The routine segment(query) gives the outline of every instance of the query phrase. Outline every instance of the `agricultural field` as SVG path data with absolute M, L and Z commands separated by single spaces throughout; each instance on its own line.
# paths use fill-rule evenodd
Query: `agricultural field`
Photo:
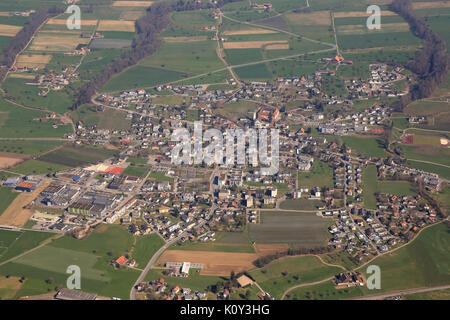
M 318 200 L 300 199 L 291 199 L 283 201 L 280 205 L 280 209 L 287 210 L 298 210 L 313 211 L 317 210 L 325 205 L 326 204 L 322 201 Z
M 188 261 L 192 263 L 200 263 L 204 265 L 204 268 L 200 271 L 200 275 L 217 276 L 229 276 L 232 270 L 236 273 L 242 272 L 254 268 L 253 262 L 258 257 L 255 253 L 227 252 L 200 251 L 184 250 L 167 250 L 159 257 L 157 264 L 162 266 L 167 262 Z
M 19 26 L 10 25 L 0 24 L 0 36 L 7 37 L 14 37 L 22 28 Z
M 3 213 L 14 200 L 19 194 L 20 193 L 14 192 L 13 193 L 13 188 L 5 187 L 0 187 L 0 201 L 1 199 L 0 206 L 0 215 Z
M 85 146 L 67 145 L 62 148 L 46 154 L 38 159 L 41 161 L 47 161 L 56 165 L 69 166 L 73 167 L 76 166 L 83 166 L 105 160 L 113 155 L 115 151 L 99 147 Z
M 119 226 L 107 226 L 103 225 L 97 227 L 89 237 L 83 240 L 66 237 L 59 238 L 50 244 L 36 250 L 0 267 L 0 275 L 7 275 L 25 277 L 25 282 L 16 294 L 15 298 L 27 295 L 34 295 L 46 293 L 54 290 L 58 286 L 64 286 L 67 278 L 66 270 L 68 266 L 74 264 L 80 266 L 82 272 L 81 285 L 86 292 L 93 292 L 105 296 L 126 299 L 129 295 L 129 291 L 123 288 L 130 288 L 138 276 L 139 272 L 131 269 L 115 269 L 110 265 L 110 261 L 119 256 L 127 253 L 131 249 L 133 241 L 131 235 Z
M 262 268 L 250 271 L 250 274 L 264 290 L 268 292 L 277 299 L 280 299 L 284 292 L 290 287 L 304 283 L 309 283 L 321 280 L 330 277 L 342 271 L 341 268 L 324 265 L 318 257 L 312 256 L 300 256 L 298 257 L 286 257 L 274 261 Z
M 62 137 L 67 133 L 71 133 L 72 130 L 70 125 L 60 125 L 56 128 L 53 127 L 53 122 L 51 121 L 42 122 L 38 119 L 45 117 L 48 113 L 41 111 L 28 109 L 25 113 L 24 109 L 5 100 L 0 97 L 0 136 L 4 138 L 16 138 L 39 137 L 43 138 L 58 137 Z
M 27 175 L 34 174 L 50 174 L 69 169 L 69 167 L 64 165 L 38 160 L 28 160 L 9 170 L 19 174 Z
M 33 231 L 22 231 L 0 230 L 0 263 L 14 257 L 24 252 L 37 246 L 45 240 L 55 235 L 52 233 Z
M 208 40 L 206 41 L 200 41 L 188 42 L 184 41 L 180 42 L 163 42 L 155 54 L 143 60 L 139 66 L 148 67 L 161 68 L 168 71 L 173 71 L 187 74 L 188 76 L 192 76 L 210 72 L 224 68 L 224 64 L 219 59 L 216 52 L 217 42 Z
M 450 166 L 450 149 L 438 146 L 427 145 L 415 146 L 406 145 L 402 145 L 398 147 L 402 150 L 402 155 L 407 159 L 412 161 L 412 160 L 428 162 L 432 163 L 439 165 Z
M 69 52 L 75 50 L 80 44 L 85 45 L 89 43 L 90 39 L 88 38 L 81 38 L 79 33 L 72 33 L 74 32 L 66 33 L 58 32 L 57 34 L 52 32 L 47 32 L 41 31 L 34 39 L 30 45 L 27 50 L 29 51 L 62 52 Z
M 102 89 L 103 92 L 114 92 L 129 89 L 135 89 L 153 87 L 160 84 L 169 83 L 187 77 L 187 74 L 174 71 L 171 71 L 160 68 L 137 66 L 128 69 L 122 73 L 112 78 Z
M 416 116 L 435 116 L 441 113 L 449 111 L 450 106 L 448 102 L 421 101 L 417 101 L 408 105 L 403 111 L 406 114 Z
M 301 247 L 320 247 L 324 245 L 328 235 L 326 229 L 327 220 L 310 213 L 274 211 L 261 211 L 261 224 L 251 224 L 249 227 L 249 236 L 251 240 L 257 243 L 291 243 Z
M 205 26 L 212 26 L 216 24 L 216 20 L 213 19 L 210 15 L 211 11 L 207 10 L 201 10 L 203 11 L 181 12 L 177 12 L 171 13 L 170 18 L 171 24 L 160 34 L 164 37 L 178 37 L 207 36 L 212 36 L 214 31 L 205 30 Z
M 127 21 L 107 20 L 101 20 L 98 26 L 97 31 L 101 32 L 104 31 L 109 31 L 128 32 L 135 32 L 135 22 L 133 21 Z
M 42 54 L 23 54 L 18 57 L 16 64 L 19 66 L 31 68 L 36 68 L 41 69 L 45 68 L 47 64 L 51 61 L 52 57 L 52 55 Z
M 13 78 L 9 77 L 2 83 L 2 88 L 10 99 L 24 106 L 29 106 L 40 109 L 44 108 L 57 113 L 65 113 L 72 106 L 74 90 L 68 87 L 58 91 L 51 91 L 45 96 L 39 96 L 38 93 L 42 90 L 34 85 L 27 85 L 30 79 Z M 32 109 L 26 113 L 33 114 Z M 71 128 L 67 127 L 66 131 L 71 130 Z M 51 127 L 50 123 L 47 124 Z M 64 127 L 63 125 L 58 128 Z

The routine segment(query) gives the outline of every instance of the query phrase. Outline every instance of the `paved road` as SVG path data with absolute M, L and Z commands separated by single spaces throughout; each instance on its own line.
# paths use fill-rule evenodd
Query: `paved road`
M 143 282 L 146 276 L 149 271 L 153 266 L 160 256 L 166 249 L 179 240 L 186 234 L 184 232 L 183 234 L 169 241 L 156 252 L 149 261 L 148 263 L 140 275 L 131 289 L 130 294 L 130 300 L 136 300 L 136 287 L 139 283 Z
M 353 300 L 382 300 L 390 297 L 399 296 L 417 293 L 421 293 L 434 291 L 441 290 L 450 289 L 450 285 L 444 285 L 446 286 L 442 286 L 423 288 L 418 288 L 399 291 L 369 296 L 360 297 L 352 299 Z

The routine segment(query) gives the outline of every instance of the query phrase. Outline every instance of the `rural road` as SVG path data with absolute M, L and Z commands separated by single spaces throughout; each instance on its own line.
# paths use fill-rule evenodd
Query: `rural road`
M 2 262 L 0 262 L 0 266 L 1 266 L 17 259 L 46 245 L 57 239 L 58 239 L 64 236 L 64 234 L 60 234 L 55 237 L 51 237 L 45 240 L 40 244 L 37 246 L 18 255 Z
M 146 276 L 149 271 L 153 266 L 160 256 L 166 249 L 179 240 L 186 234 L 184 233 L 179 236 L 169 241 L 156 252 L 149 261 L 148 263 L 140 275 L 131 289 L 130 294 L 130 300 L 136 300 L 136 287 L 139 283 L 143 282 Z
M 421 293 L 434 291 L 441 290 L 450 289 L 450 285 L 444 285 L 446 286 L 442 286 L 423 288 L 419 288 L 404 290 L 399 291 L 380 294 L 369 296 L 360 297 L 352 299 L 350 300 L 382 300 L 391 297 L 405 295 L 417 293 Z

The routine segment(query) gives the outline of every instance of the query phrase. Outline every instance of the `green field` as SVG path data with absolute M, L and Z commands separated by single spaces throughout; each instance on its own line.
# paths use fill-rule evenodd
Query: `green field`
M 50 174 L 65 170 L 71 168 L 64 165 L 48 162 L 37 160 L 28 160 L 9 170 L 13 172 L 25 175 L 36 174 Z
M 364 203 L 365 207 L 369 209 L 376 209 L 376 193 L 382 193 L 400 195 L 414 195 L 417 193 L 414 185 L 409 182 L 399 181 L 377 181 L 377 170 L 374 165 L 370 165 L 364 170 L 363 177 L 363 181 L 364 189 L 363 193 Z
M 130 165 L 124 170 L 122 174 L 124 175 L 138 177 L 145 177 L 150 169 L 150 168 L 146 166 L 134 165 Z
M 425 230 L 410 244 L 396 251 L 392 254 L 383 256 L 375 259 L 371 264 L 379 266 L 381 270 L 381 290 L 369 290 L 365 287 L 341 289 L 335 289 L 333 284 L 329 281 L 321 284 L 299 288 L 292 291 L 287 298 L 296 300 L 323 299 L 345 299 L 365 295 L 373 295 L 385 292 L 397 291 L 405 289 L 430 287 L 449 284 L 450 278 L 450 262 L 448 252 L 450 248 L 450 241 L 448 228 L 444 223 L 440 223 Z M 358 271 L 365 273 L 367 266 Z
M 66 145 L 64 147 L 49 153 L 39 158 L 40 161 L 44 161 L 52 163 L 58 165 L 74 167 L 78 166 L 82 166 L 101 161 L 113 156 L 116 152 L 114 150 L 110 150 L 98 147 L 88 146 Z
M 344 137 L 340 137 L 346 145 L 352 149 L 352 153 L 360 153 L 365 156 L 370 157 L 377 157 L 379 158 L 388 156 L 386 152 L 383 148 L 382 141 L 380 138 L 372 137 L 364 137 L 346 136 Z
M 160 34 L 164 37 L 194 36 L 205 35 L 211 36 L 213 32 L 201 30 L 206 26 L 212 26 L 217 22 L 209 16 L 210 11 L 208 10 L 199 11 L 175 12 L 170 15 L 171 24 Z
M 15 192 L 13 192 L 13 188 L 5 187 L 0 187 L 0 215 L 5 211 L 13 200 L 17 197 L 19 193 Z
M 411 294 L 405 295 L 404 298 L 406 300 L 449 300 L 450 298 L 450 289 L 447 289 L 443 290 L 439 290 L 421 293 Z
M 235 72 L 237 73 L 238 77 L 247 80 L 269 80 L 273 79 L 273 76 L 269 71 L 266 65 L 267 64 L 256 64 L 258 65 L 245 66 L 243 67 L 235 68 Z
M 249 238 L 248 231 L 248 227 L 244 231 L 240 232 L 216 232 L 215 241 L 201 242 L 192 242 L 188 241 L 184 243 L 178 243 L 168 249 L 170 250 L 183 250 L 202 251 L 225 252 L 250 253 L 254 253 L 255 251 L 253 247 Z
M 103 225 L 98 227 L 89 237 L 83 240 L 77 240 L 73 238 L 65 237 L 56 240 L 52 243 L 27 254 L 14 261 L 0 267 L 0 274 L 14 276 L 25 277 L 25 283 L 16 295 L 16 298 L 20 296 L 41 294 L 54 291 L 57 286 L 65 287 L 67 277 L 66 270 L 69 265 L 78 265 L 81 270 L 81 286 L 83 291 L 95 293 L 109 297 L 114 296 L 127 300 L 129 296 L 129 290 L 140 272 L 130 269 L 122 269 L 118 270 L 109 265 L 110 261 L 126 253 L 131 249 L 133 242 L 133 237 L 120 226 Z
M 402 155 L 409 160 L 409 159 L 413 160 L 417 160 L 429 162 L 450 166 L 450 150 L 446 148 L 434 146 L 411 146 L 403 145 L 399 147 L 402 149 L 403 153 Z
M 46 152 L 55 148 L 63 144 L 63 142 L 59 141 L 38 141 L 16 140 L 2 140 L 0 143 L 0 152 L 6 152 L 19 154 L 36 155 Z
M 20 231 L 0 230 L 0 262 L 5 261 L 11 258 L 15 257 L 24 252 L 37 246 L 45 240 L 55 235 L 54 234 L 45 232 L 33 231 Z
M 409 245 L 398 250 L 393 254 L 380 257 L 374 260 L 373 264 L 378 265 L 381 270 L 381 292 L 387 292 L 401 289 L 427 287 L 442 285 L 446 285 L 450 283 L 450 257 L 448 253 L 450 249 L 450 244 L 449 229 L 444 222 L 423 231 L 416 240 Z M 365 289 L 365 294 L 374 294 L 369 290 Z
M 187 77 L 187 74 L 183 74 L 175 71 L 167 70 L 160 68 L 136 66 L 128 69 L 110 79 L 102 89 L 103 92 L 118 91 L 128 89 L 132 89 L 152 87 L 177 80 Z
M 151 258 L 156 252 L 159 248 L 163 246 L 165 242 L 158 235 L 154 234 L 142 236 L 136 238 L 136 244 L 133 251 L 132 256 L 136 261 L 139 268 L 144 268 Z
M 2 85 L 7 97 L 9 97 L 13 100 L 22 105 L 40 108 L 45 108 L 60 114 L 67 112 L 73 103 L 74 90 L 73 90 L 68 86 L 59 91 L 51 91 L 45 96 L 39 96 L 38 94 L 41 89 L 34 85 L 29 85 L 25 84 L 30 80 L 17 78 L 7 78 Z
M 0 136 L 4 138 L 16 138 L 39 137 L 62 137 L 64 134 L 73 132 L 70 125 L 57 126 L 57 128 L 53 128 L 53 121 L 40 122 L 39 119 L 45 117 L 48 113 L 36 110 L 25 109 L 8 102 L 1 98 L 0 99 Z
M 434 173 L 438 174 L 441 178 L 448 179 L 450 179 L 450 168 L 444 167 L 445 166 L 436 165 L 409 160 L 408 159 L 407 164 L 408 166 L 414 168 L 428 172 Z
M 301 256 L 297 257 L 287 257 L 274 261 L 262 268 L 250 271 L 250 274 L 265 291 L 269 293 L 277 299 L 280 299 L 284 292 L 289 288 L 296 285 L 318 281 L 333 276 L 341 271 L 341 269 L 337 267 L 331 267 L 323 264 L 317 257 L 311 256 Z
M 418 46 L 421 42 L 419 38 L 415 37 L 412 33 L 408 32 L 391 32 L 387 33 L 382 33 L 360 34 L 342 35 L 338 35 L 338 41 L 339 45 L 342 50 L 356 49 L 371 48 L 388 47 L 399 46 Z
M 316 159 L 313 164 L 311 170 L 308 172 L 299 172 L 298 175 L 299 186 L 308 187 L 312 188 L 313 187 L 333 187 L 333 168 L 328 165 L 322 161 Z
M 164 42 L 161 44 L 156 53 L 145 59 L 138 65 L 142 67 L 151 67 L 188 74 L 190 76 L 214 71 L 225 67 L 218 57 L 216 52 L 217 42 L 208 40 L 207 41 L 170 43 Z

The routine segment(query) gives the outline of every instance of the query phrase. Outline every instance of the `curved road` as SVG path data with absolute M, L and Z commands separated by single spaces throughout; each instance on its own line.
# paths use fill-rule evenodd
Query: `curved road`
M 130 300 L 136 300 L 136 287 L 139 283 L 143 282 L 147 274 L 154 264 L 165 250 L 173 244 L 175 243 L 185 235 L 185 233 L 183 233 L 183 234 L 169 241 L 156 252 L 149 261 L 148 263 L 140 275 L 131 289 L 130 294 Z

